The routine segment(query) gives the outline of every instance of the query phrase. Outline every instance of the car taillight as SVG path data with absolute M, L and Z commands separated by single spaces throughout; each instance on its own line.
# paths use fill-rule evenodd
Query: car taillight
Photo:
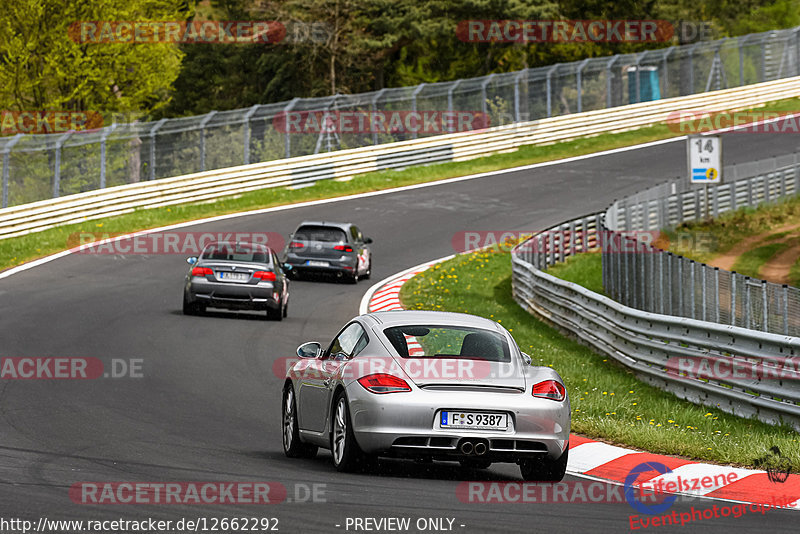
M 200 277 L 213 274 L 213 272 L 211 268 L 203 267 L 194 267 L 191 272 L 192 276 L 195 276 Z
M 381 373 L 361 377 L 358 381 L 363 387 L 372 393 L 380 394 L 411 391 L 411 389 L 405 380 L 392 375 Z
M 353 252 L 353 250 L 351 246 L 347 245 L 336 245 L 335 247 L 334 245 L 334 250 L 348 252 Z
M 253 277 L 266 281 L 276 281 L 276 273 L 269 271 L 257 271 L 253 273 Z
M 548 380 L 535 384 L 532 389 L 532 394 L 534 397 L 545 398 L 557 401 L 563 401 L 565 398 L 565 389 L 562 384 L 554 380 Z
M 305 244 L 299 241 L 292 241 L 289 246 L 290 249 L 301 249 L 305 247 Z

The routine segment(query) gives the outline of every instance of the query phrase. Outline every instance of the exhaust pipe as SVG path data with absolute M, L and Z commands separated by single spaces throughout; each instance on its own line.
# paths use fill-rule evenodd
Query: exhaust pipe
M 481 456 L 487 453 L 488 449 L 487 444 L 483 442 L 479 442 L 474 445 L 474 453 L 479 456 Z
M 472 442 L 468 441 L 464 441 L 461 445 L 460 448 L 461 452 L 466 455 L 470 455 L 473 453 L 474 447 Z

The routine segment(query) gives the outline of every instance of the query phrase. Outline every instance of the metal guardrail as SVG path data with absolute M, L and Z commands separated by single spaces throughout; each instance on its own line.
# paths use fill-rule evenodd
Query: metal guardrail
M 614 202 L 605 213 L 601 247 L 603 258 L 603 283 L 606 293 L 615 300 L 625 305 L 645 311 L 697 319 L 783 335 L 800 336 L 800 289 L 770 282 L 713 267 L 662 250 L 642 241 L 647 232 L 675 227 L 685 222 L 701 220 L 706 215 L 715 216 L 744 207 L 752 207 L 797 195 L 800 191 L 800 153 L 743 165 L 731 174 L 741 176 L 749 171 L 757 175 L 708 187 L 693 187 L 684 180 L 663 184 Z
M 390 113 L 394 111 L 479 112 L 488 116 L 491 124 L 496 126 L 609 108 L 649 100 L 678 97 L 774 80 L 800 75 L 800 27 L 615 56 L 591 58 L 580 61 L 456 81 L 386 89 L 369 93 L 302 99 L 224 111 L 212 111 L 205 115 L 147 122 L 115 123 L 95 131 L 0 137 L 0 164 L 2 168 L 2 208 L 109 187 L 222 168 L 413 139 L 433 135 L 423 132 L 332 131 L 326 127 L 310 133 L 290 133 L 280 126 L 286 113 L 320 112 Z
M 800 363 L 800 338 L 694 319 L 639 310 L 543 272 L 548 266 L 561 262 L 573 254 L 601 249 L 604 256 L 604 278 L 610 274 L 606 264 L 624 265 L 627 249 L 609 245 L 608 229 L 602 223 L 606 213 L 601 212 L 572 220 L 535 235 L 517 246 L 512 252 L 512 287 L 515 300 L 528 311 L 575 335 L 586 344 L 614 359 L 634 372 L 641 380 L 695 403 L 716 407 L 726 412 L 775 424 L 784 421 L 800 432 L 800 374 L 796 373 Z M 721 201 L 722 189 L 717 192 L 718 210 L 742 205 L 749 199 L 753 204 L 778 198 L 775 191 L 792 191 L 786 180 L 781 186 L 775 175 L 796 177 L 777 169 L 766 178 L 762 175 L 728 184 L 736 199 L 733 204 Z M 667 205 L 672 207 L 672 216 L 659 219 L 653 212 L 641 211 L 642 194 L 630 196 L 638 202 L 616 203 L 617 211 L 609 210 L 618 221 L 648 220 L 654 229 L 676 221 L 674 213 L 682 206 L 665 196 Z M 729 368 L 751 369 L 755 366 L 762 371 L 749 378 L 722 373 L 712 376 L 682 372 L 674 366 L 677 358 L 718 363 Z M 641 279 L 624 278 L 618 289 L 629 283 L 632 289 L 649 275 L 656 281 L 662 276 L 657 267 L 645 272 L 646 255 L 636 268 L 626 271 L 630 277 L 634 272 L 642 274 Z M 677 184 L 664 184 L 653 189 L 670 193 Z M 751 165 L 729 170 L 740 175 L 755 167 Z M 677 294 L 688 289 L 673 284 L 669 289 Z M 758 183 L 773 184 L 759 190 Z M 647 228 L 631 224 L 628 228 Z M 789 316 L 796 320 L 800 315 L 794 314 Z M 691 285 L 688 290 L 698 292 Z
M 0 239 L 23 235 L 60 225 L 127 213 L 133 210 L 209 200 L 266 188 L 294 186 L 326 179 L 345 178 L 373 171 L 402 168 L 412 165 L 450 161 L 461 161 L 494 153 L 514 150 L 524 145 L 554 143 L 593 134 L 620 132 L 666 121 L 670 114 L 684 109 L 700 109 L 715 111 L 751 108 L 771 101 L 800 96 L 800 77 L 683 97 L 636 104 L 607 110 L 593 111 L 492 128 L 480 131 L 452 134 L 288 159 L 107 188 L 8 208 L 0 209 Z

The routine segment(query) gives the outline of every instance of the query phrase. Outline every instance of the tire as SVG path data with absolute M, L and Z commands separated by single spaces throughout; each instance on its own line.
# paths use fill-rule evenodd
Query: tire
M 354 270 L 353 274 L 351 276 L 347 276 L 346 271 L 345 273 L 344 278 L 348 284 L 357 284 L 359 280 L 358 272 L 357 271 L 357 266 Z
M 317 454 L 318 447 L 313 445 L 304 443 L 300 440 L 296 406 L 296 400 L 293 388 L 291 383 L 284 388 L 284 392 L 282 398 L 282 438 L 285 455 L 290 458 L 312 458 Z
M 205 306 L 198 302 L 193 303 L 189 303 L 184 293 L 183 305 L 182 310 L 184 315 L 202 315 L 205 311 Z
M 268 307 L 266 309 L 266 313 L 265 318 L 268 320 L 277 321 L 281 321 L 285 315 L 284 314 L 284 306 L 281 306 L 275 309 Z
M 371 278 L 372 262 L 372 258 L 370 257 L 368 268 L 365 273 L 362 277 L 363 279 L 368 280 Z
M 521 474 L 524 480 L 533 481 L 552 481 L 557 482 L 562 480 L 565 474 L 568 460 L 569 445 L 560 457 L 556 460 L 536 459 L 538 460 L 523 460 L 520 464 L 520 468 Z
M 287 302 L 284 304 L 282 314 L 283 318 L 289 317 L 288 316 L 288 299 Z
M 462 467 L 472 469 L 485 469 L 489 468 L 492 464 L 491 460 L 479 459 L 461 459 L 459 461 Z
M 354 437 L 347 399 L 344 391 L 340 391 L 336 397 L 334 404 L 331 437 L 331 450 L 334 466 L 339 472 L 353 472 L 364 462 L 365 456 L 358 445 Z

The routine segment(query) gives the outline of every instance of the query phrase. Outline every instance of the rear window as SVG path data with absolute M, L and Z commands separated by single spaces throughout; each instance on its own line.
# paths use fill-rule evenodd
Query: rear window
M 481 360 L 499 362 L 511 362 L 509 347 L 504 337 L 498 333 L 486 330 L 466 327 L 426 325 L 409 325 L 387 328 L 383 332 L 400 355 L 404 358 L 448 358 Z
M 346 242 L 347 240 L 345 232 L 339 228 L 322 226 L 302 226 L 294 233 L 294 239 L 300 241 L 338 242 Z
M 270 249 L 262 245 L 252 244 L 215 243 L 210 245 L 205 248 L 202 254 L 202 259 L 210 260 L 238 261 L 243 262 L 253 262 L 267 264 L 272 264 L 271 258 Z

